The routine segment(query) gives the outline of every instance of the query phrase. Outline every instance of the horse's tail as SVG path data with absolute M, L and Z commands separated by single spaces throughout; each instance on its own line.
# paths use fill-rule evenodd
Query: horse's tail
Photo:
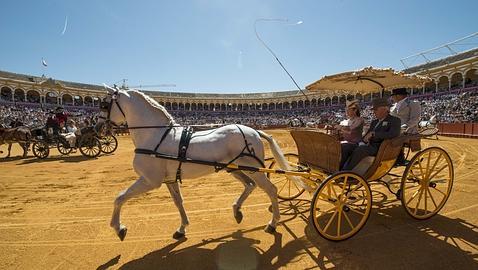
M 275 160 L 278 164 L 281 169 L 289 171 L 293 170 L 293 169 L 289 164 L 284 155 L 281 149 L 277 143 L 273 138 L 272 136 L 262 131 L 258 130 L 257 131 L 261 138 L 265 139 L 269 144 L 270 148 Z M 292 180 L 298 185 L 303 188 L 307 190 L 309 190 L 309 188 L 298 176 L 286 175 L 286 177 Z

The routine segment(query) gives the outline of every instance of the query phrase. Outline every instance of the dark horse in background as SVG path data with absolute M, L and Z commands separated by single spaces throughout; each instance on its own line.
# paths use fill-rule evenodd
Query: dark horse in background
M 22 126 L 15 127 L 11 128 L 7 128 L 6 126 L 2 125 L 0 128 L 0 146 L 4 144 L 8 144 L 8 154 L 6 158 L 10 157 L 12 144 L 17 143 L 22 147 L 24 152 L 22 157 L 27 157 L 29 147 L 32 136 L 29 128 Z M 0 150 L 0 155 L 4 152 Z

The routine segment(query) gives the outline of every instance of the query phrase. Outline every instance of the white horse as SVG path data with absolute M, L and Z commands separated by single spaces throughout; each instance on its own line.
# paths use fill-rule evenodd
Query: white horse
M 108 91 L 107 101 L 103 105 L 99 122 L 109 121 L 113 124 L 119 125 L 127 123 L 136 149 L 146 149 L 153 150 L 157 148 L 158 153 L 177 156 L 180 139 L 184 127 L 177 125 L 171 115 L 157 102 L 140 92 L 133 90 L 125 91 L 111 88 L 105 85 Z M 196 132 L 191 138 L 186 157 L 195 160 L 226 163 L 233 161 L 236 165 L 262 167 L 264 162 L 264 147 L 261 137 L 268 141 L 274 156 L 282 168 L 287 169 L 286 161 L 279 147 L 272 137 L 263 132 L 242 125 L 227 125 L 216 129 Z M 175 160 L 170 160 L 156 157 L 151 155 L 136 153 L 133 162 L 133 167 L 139 178 L 127 189 L 121 192 L 114 202 L 114 209 L 110 226 L 114 229 L 121 240 L 125 238 L 127 230 L 125 225 L 120 223 L 120 213 L 122 205 L 129 199 L 159 187 L 166 180 L 167 186 L 181 217 L 181 224 L 172 237 L 178 239 L 185 236 L 185 232 L 189 222 L 184 206 L 179 184 L 175 181 L 179 162 Z M 269 196 L 272 206 L 272 218 L 264 230 L 269 233 L 274 233 L 280 217 L 277 196 L 277 188 L 270 182 L 265 173 L 235 170 L 230 171 L 230 173 L 244 185 L 244 190 L 232 206 L 234 216 L 239 224 L 242 218 L 241 206 L 257 184 Z M 183 179 L 200 177 L 214 172 L 216 167 L 186 162 L 181 166 L 181 175 Z M 252 155 L 239 155 L 244 152 L 246 144 L 248 148 L 252 150 Z M 169 132 L 167 126 L 173 126 Z
M 432 115 L 429 120 L 425 121 L 420 121 L 418 125 L 420 129 L 421 128 L 432 128 L 436 127 L 437 123 L 436 115 Z

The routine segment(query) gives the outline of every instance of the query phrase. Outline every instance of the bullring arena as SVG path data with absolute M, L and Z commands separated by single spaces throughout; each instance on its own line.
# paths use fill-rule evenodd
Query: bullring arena
M 477 185 L 478 147 L 477 139 L 442 137 L 421 141 L 424 146 L 438 145 L 446 149 L 454 161 L 455 180 L 451 197 L 438 215 L 426 221 L 414 220 L 407 215 L 398 201 L 379 185 L 373 187 L 373 209 L 367 225 L 353 238 L 337 243 L 322 239 L 309 224 L 310 195 L 306 194 L 295 200 L 280 203 L 281 221 L 276 235 L 267 234 L 262 230 L 270 215 L 267 209 L 270 203 L 263 191 L 255 190 L 244 205 L 244 221 L 238 225 L 233 218 L 231 204 L 240 193 L 243 185 L 224 172 L 197 179 L 183 180 L 182 191 L 191 224 L 188 228 L 187 239 L 176 241 L 171 237 L 179 222 L 179 216 L 167 190 L 164 186 L 127 203 L 123 212 L 123 220 L 129 227 L 129 235 L 122 243 L 109 226 L 114 200 L 118 192 L 129 186 L 136 177 L 131 166 L 133 146 L 129 136 L 119 136 L 119 149 L 114 154 L 101 156 L 96 159 L 86 159 L 78 153 L 63 158 L 54 150 L 50 158 L 40 161 L 34 157 L 20 159 L 21 149 L 16 144 L 12 157 L 1 161 L 0 172 L 2 179 L 0 186 L 0 268 L 5 269 L 252 269 L 274 269 L 285 267 L 289 269 L 336 268 L 386 269 L 426 268 L 473 269 L 477 267 L 478 247 Z M 295 145 L 287 130 L 269 130 L 286 153 L 296 151 Z
M 427 220 L 413 219 L 404 209 L 401 202 L 382 185 L 372 183 L 372 210 L 366 226 L 349 239 L 335 243 L 320 236 L 310 216 L 312 196 L 307 192 L 292 200 L 279 200 L 281 219 L 275 233 L 264 233 L 264 228 L 271 216 L 270 201 L 262 189 L 255 189 L 242 208 L 244 219 L 238 225 L 231 206 L 243 189 L 243 185 L 225 171 L 194 179 L 183 179 L 181 186 L 185 208 L 190 220 L 185 239 L 173 240 L 173 234 L 181 220 L 178 211 L 165 185 L 129 201 L 123 207 L 122 222 L 128 226 L 128 235 L 122 242 L 110 226 L 111 216 L 118 193 L 127 188 L 138 178 L 132 167 L 135 147 L 126 127 L 117 136 L 119 148 L 112 153 L 87 158 L 81 151 L 61 155 L 54 146 L 48 156 L 34 157 L 31 150 L 24 158 L 19 144 L 13 144 L 11 156 L 6 158 L 6 144 L 0 146 L 0 269 L 317 269 L 478 269 L 478 186 L 478 47 L 455 55 L 403 70 L 399 76 L 424 75 L 430 78 L 420 86 L 407 89 L 411 99 L 419 101 L 422 108 L 420 120 L 439 134 L 421 139 L 422 149 L 434 146 L 442 147 L 453 160 L 454 180 L 450 197 L 439 213 Z M 207 94 L 143 91 L 167 109 L 180 125 L 216 124 L 221 125 L 233 123 L 248 125 L 271 134 L 285 153 L 297 153 L 298 149 L 290 133 L 294 129 L 321 129 L 343 119 L 346 101 L 357 99 L 363 108 L 362 115 L 368 123 L 373 117 L 370 103 L 381 96 L 390 97 L 390 89 L 380 92 L 355 93 L 307 92 L 290 91 L 243 94 Z M 0 71 L 0 123 L 3 129 L 17 121 L 31 128 L 45 126 L 50 116 L 63 109 L 79 123 L 95 124 L 103 101 L 129 88 L 124 84 L 108 95 L 103 86 L 65 81 L 50 78 Z M 395 175 L 403 175 L 405 167 L 391 169 Z M 273 157 L 266 143 L 266 157 Z M 441 179 L 427 184 L 434 188 Z M 427 174 L 432 174 L 438 159 Z M 430 120 L 436 117 L 438 124 Z M 113 105 L 111 100 L 108 116 Z

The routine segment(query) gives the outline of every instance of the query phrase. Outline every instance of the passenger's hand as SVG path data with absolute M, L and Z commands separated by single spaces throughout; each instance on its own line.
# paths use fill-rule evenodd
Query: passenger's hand
M 364 142 L 369 143 L 371 138 L 373 137 L 373 132 L 369 132 L 363 139 Z

